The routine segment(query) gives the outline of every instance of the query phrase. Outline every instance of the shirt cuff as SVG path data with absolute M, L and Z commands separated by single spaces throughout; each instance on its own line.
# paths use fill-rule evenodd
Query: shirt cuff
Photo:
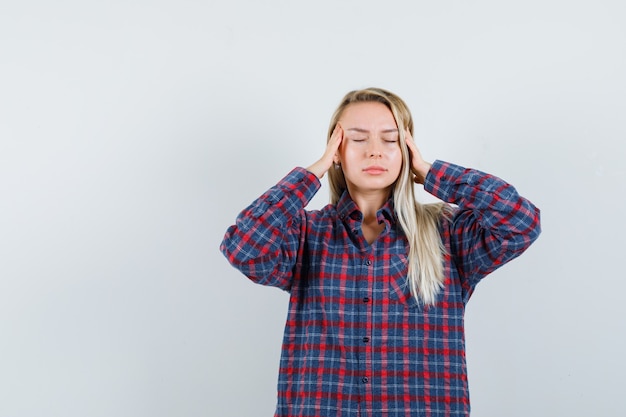
M 304 207 L 314 196 L 321 187 L 321 182 L 317 176 L 304 168 L 300 167 L 296 167 L 291 171 L 282 179 L 278 182 L 277 186 L 272 189 L 267 197 L 268 202 L 272 203 L 276 203 L 283 199 L 287 195 L 292 195 L 300 201 Z
M 436 160 L 432 165 L 424 181 L 424 187 L 425 191 L 446 202 L 450 203 L 454 203 L 455 188 L 454 187 L 458 181 L 468 170 L 464 167 L 440 160 Z M 472 181 L 469 177 L 468 180 Z

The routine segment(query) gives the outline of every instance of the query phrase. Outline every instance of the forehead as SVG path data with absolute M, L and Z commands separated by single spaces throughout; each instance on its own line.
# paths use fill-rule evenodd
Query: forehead
M 360 102 L 358 103 L 353 103 L 347 106 L 342 113 L 339 121 L 345 129 L 358 128 L 368 130 L 381 130 L 398 129 L 392 113 L 386 105 L 376 102 Z

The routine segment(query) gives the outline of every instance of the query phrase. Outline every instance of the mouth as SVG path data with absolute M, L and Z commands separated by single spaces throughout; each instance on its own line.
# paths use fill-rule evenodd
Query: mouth
M 368 167 L 363 169 L 363 171 L 369 174 L 376 175 L 382 174 L 386 172 L 388 170 L 383 167 L 379 166 L 370 166 Z

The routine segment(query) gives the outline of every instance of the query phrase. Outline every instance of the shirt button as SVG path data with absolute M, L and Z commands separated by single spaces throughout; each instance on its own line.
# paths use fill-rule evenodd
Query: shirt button
M 366 260 L 365 263 L 365 265 L 370 266 L 372 264 L 371 260 Z
M 363 300 L 364 303 L 368 303 L 370 301 L 369 297 L 364 297 Z
M 363 383 L 367 383 L 369 380 L 369 378 L 367 377 L 363 377 L 362 380 Z
M 368 343 L 370 339 L 369 337 L 363 337 L 363 341 L 364 343 Z

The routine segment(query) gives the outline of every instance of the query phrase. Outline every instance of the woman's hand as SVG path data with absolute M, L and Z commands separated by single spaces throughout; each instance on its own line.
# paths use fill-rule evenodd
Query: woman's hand
M 423 184 L 425 180 L 427 174 L 430 169 L 431 164 L 427 162 L 422 158 L 421 154 L 416 145 L 408 129 L 405 132 L 406 143 L 410 153 L 411 169 L 414 175 L 414 181 L 419 184 Z
M 338 122 L 334 129 L 325 151 L 322 157 L 312 165 L 306 169 L 311 172 L 321 179 L 330 168 L 334 162 L 338 162 L 338 157 L 337 153 L 340 145 L 343 139 L 343 129 Z

